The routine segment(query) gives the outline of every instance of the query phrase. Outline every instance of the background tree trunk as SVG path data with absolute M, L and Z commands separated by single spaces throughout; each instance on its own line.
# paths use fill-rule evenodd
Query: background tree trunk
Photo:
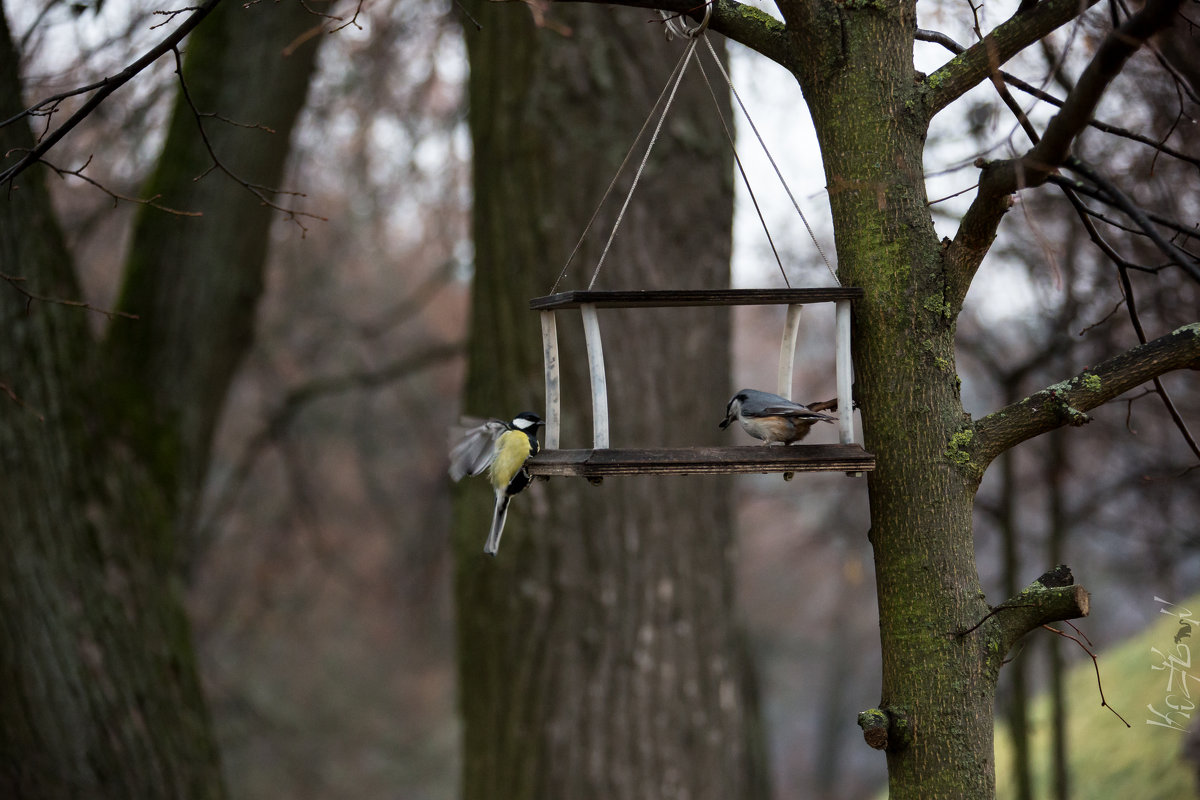
M 645 477 L 607 480 L 599 487 L 565 477 L 534 486 L 515 500 L 498 558 L 480 553 L 492 503 L 482 480 L 458 494 L 456 527 L 461 702 L 465 728 L 464 796 L 468 798 L 748 798 L 765 796 L 765 773 L 753 704 L 753 674 L 732 604 L 730 479 Z M 546 294 L 683 49 L 639 16 L 595 8 L 554 8 L 545 27 L 537 28 L 525 8 L 479 4 L 472 9 L 483 30 L 466 29 L 470 60 L 470 121 L 475 150 L 475 275 L 466 406 L 469 413 L 504 417 L 543 406 L 538 317 L 528 309 L 528 298 Z M 731 155 L 707 89 L 692 65 L 596 288 L 708 288 L 728 285 L 732 214 Z M 603 313 L 614 446 L 713 444 L 730 389 L 729 315 L 718 308 Z M 565 414 L 563 447 L 591 446 L 586 368 L 577 316 L 560 312 Z M 560 288 L 585 288 L 633 172 L 630 168 Z
M 0 378 L 8 395 L 0 423 L 0 507 L 0 667 L 0 795 L 7 797 L 207 798 L 224 796 L 211 727 L 198 682 L 190 633 L 181 598 L 180 543 L 208 456 L 208 443 L 234 368 L 249 342 L 271 211 L 219 172 L 194 181 L 209 166 L 191 110 L 180 101 L 150 189 L 168 207 L 204 212 L 203 218 L 176 217 L 145 207 L 134 240 L 121 307 L 140 319 L 116 318 L 103 345 L 93 340 L 83 309 L 29 300 L 11 286 L 0 287 Z M 302 106 L 316 45 L 311 42 L 283 59 L 280 51 L 316 21 L 298 2 L 272 6 L 224 5 L 188 40 L 188 84 L 201 111 L 271 127 L 275 134 L 230 127 L 209 117 L 204 125 L 220 157 L 246 180 L 269 186 L 279 181 L 293 120 Z M 77 279 L 37 167 L 0 198 L 0 265 L 34 296 L 78 300 Z M 23 109 L 12 37 L 0 19 L 0 119 Z M 27 124 L 0 128 L 0 153 L 31 146 Z

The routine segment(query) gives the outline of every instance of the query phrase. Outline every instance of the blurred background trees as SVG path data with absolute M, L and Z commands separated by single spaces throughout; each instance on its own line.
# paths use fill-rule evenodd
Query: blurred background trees
M 274 218 L 260 228 L 270 245 L 255 341 L 231 386 L 185 557 L 192 624 L 230 792 L 234 797 L 452 797 L 459 788 L 460 728 L 456 717 L 449 490 L 443 473 L 446 432 L 459 413 L 473 248 L 470 243 L 469 134 L 465 124 L 466 47 L 475 26 L 457 4 L 411 0 L 357 11 L 351 2 L 328 9 L 344 21 L 305 20 L 298 40 L 323 39 L 314 80 L 295 133 L 287 173 L 270 184 L 306 193 L 281 204 L 310 211 L 326 220 Z M 837 475 L 735 480 L 736 592 L 759 670 L 774 795 L 837 798 L 869 797 L 883 779 L 883 759 L 863 746 L 853 714 L 878 700 L 878 648 L 863 485 Z M 1018 448 L 984 483 L 976 529 L 985 589 L 1004 597 L 1056 561 L 1068 561 L 1093 592 L 1093 613 L 1083 626 L 1099 650 L 1138 630 L 1158 613 L 1152 596 L 1180 598 L 1200 587 L 1195 460 L 1153 396 L 1100 408 L 1083 436 L 1068 430 Z M 1113 271 L 1082 238 L 1065 202 L 1048 188 L 1022 202 L 1002 228 L 1005 261 L 968 298 L 959 363 L 967 408 L 982 412 L 1135 340 Z M 114 5 L 4 4 L 20 53 L 25 103 L 116 71 L 157 34 L 147 30 L 153 19 Z M 169 57 L 107 104 L 54 152 L 56 165 L 76 168 L 115 194 L 141 198 L 166 131 L 176 86 Z M 113 199 L 96 185 L 34 169 L 25 180 L 46 180 L 87 302 L 116 308 L 134 217 L 153 213 Z M 1143 53 L 1099 116 L 1195 156 L 1195 98 L 1166 83 L 1152 55 Z M 1176 218 L 1196 219 L 1196 164 L 1096 136 L 1085 139 L 1089 160 L 1120 164 L 1129 190 L 1151 191 L 1140 176 L 1169 174 Z M 947 163 L 1005 147 L 1012 126 L 984 91 L 971 112 L 977 137 L 941 129 L 943 163 L 927 165 L 938 198 L 973 182 L 973 169 L 942 174 Z M 1141 319 L 1151 338 L 1179 324 L 1198 307 L 1195 286 L 1170 272 L 1131 276 Z M 772 352 L 781 321 L 757 310 L 735 317 L 732 389 L 755 380 L 761 352 Z M 1099 22 L 1054 37 L 1055 50 L 1008 68 L 1039 84 L 1057 68 L 1068 80 L 1103 28 Z M 825 399 L 829 324 L 818 313 L 806 317 L 802 399 Z M 793 283 L 821 283 L 823 268 L 794 225 L 773 221 L 772 231 L 790 252 Z M 1070 665 L 1087 656 L 1046 634 L 1019 654 L 1031 692 L 1044 686 L 1051 647 Z M 777 286 L 755 244 L 737 243 L 735 282 Z M 1134 723 L 1130 742 L 1177 747 L 1121 703 L 1121 687 L 1105 681 L 1108 699 Z M 931 4 L 919 22 L 971 40 L 958 6 Z M 1198 419 L 1195 375 L 1164 378 L 1183 419 Z M 34 310 L 95 331 L 119 321 L 36 303 Z M 485 29 L 526 9 L 483 5 L 469 13 Z M 730 47 L 739 88 L 754 84 L 755 57 Z M 555 8 L 535 35 L 576 45 Z M 14 508 L 30 499 L 9 477 L 28 465 L 5 461 L 6 504 Z M 788 132 L 808 123 L 789 108 L 762 111 Z M 602 155 L 614 170 L 640 119 Z M 573 204 L 589 212 L 600 193 L 579 187 Z M 556 271 L 567 253 L 549 251 L 534 269 Z M 247 123 L 263 120 L 227 104 L 213 110 Z M 7 309 L 22 309 L 26 300 L 1 284 Z M 636 28 L 639 11 L 603 11 Z M 520 389 L 536 405 L 539 382 L 533 377 Z M 711 120 L 706 96 L 687 112 Z M 646 80 L 653 89 L 665 80 L 669 63 Z M 0 380 L 27 400 L 7 370 Z M 672 479 L 644 479 L 652 493 Z M 504 546 L 522 547 L 515 525 Z M 640 238 L 629 220 L 622 237 Z M 653 100 L 639 96 L 635 117 Z M 1001 703 L 1014 707 L 1014 686 Z

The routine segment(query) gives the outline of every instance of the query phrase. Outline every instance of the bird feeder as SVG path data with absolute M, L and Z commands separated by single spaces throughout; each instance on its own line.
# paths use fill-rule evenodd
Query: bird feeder
M 856 443 L 853 418 L 850 317 L 851 303 L 864 295 L 860 287 L 794 289 L 610 291 L 568 291 L 531 299 L 530 308 L 540 312 L 545 366 L 546 420 L 544 449 L 526 464 L 534 476 L 579 476 L 595 480 L 606 476 L 763 473 L 839 471 L 855 476 L 875 468 L 875 457 Z M 835 356 L 839 444 L 631 449 L 611 447 L 606 377 L 598 310 L 615 308 L 657 308 L 690 306 L 787 305 L 787 312 L 779 358 L 777 393 L 790 399 L 801 307 L 808 303 L 835 302 Z M 560 449 L 561 405 L 556 313 L 570 309 L 580 309 L 589 364 L 593 420 L 593 446 L 589 449 Z

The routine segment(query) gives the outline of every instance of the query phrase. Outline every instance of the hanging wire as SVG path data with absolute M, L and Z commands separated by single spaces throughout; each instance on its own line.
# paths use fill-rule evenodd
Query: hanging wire
M 614 189 L 618 179 L 628 163 L 652 120 L 656 111 L 671 87 L 673 81 L 684 65 L 688 57 L 688 51 L 684 51 L 679 58 L 645 120 L 599 202 L 596 207 L 582 233 L 553 284 L 549 294 L 554 293 L 573 260 L 578 253 L 601 209 Z
M 657 141 L 666 117 L 669 111 L 687 67 L 695 51 L 698 42 L 698 38 L 691 38 L 683 56 L 681 66 L 676 75 L 670 91 L 642 159 L 635 174 L 628 193 L 622 205 L 588 285 L 589 291 L 593 287 L 630 202 L 648 160 L 650 153 Z
M 710 0 L 704 4 L 705 8 L 705 14 L 701 22 L 690 28 L 682 21 L 685 14 L 690 12 L 669 13 L 663 10 L 658 12 L 665 25 L 664 32 L 667 40 L 670 41 L 677 36 L 689 39 L 694 39 L 703 34 L 708 27 L 716 0 Z
M 587 287 L 592 289 L 633 196 L 688 66 L 699 41 L 703 39 L 713 60 L 720 71 L 805 227 L 813 243 L 834 280 L 840 286 L 839 279 L 752 118 L 725 68 L 705 34 L 712 12 L 713 3 L 705 3 L 705 17 L 695 27 L 689 27 L 680 21 L 681 15 L 669 15 L 661 10 L 667 40 L 680 36 L 689 39 L 688 44 L 619 167 L 551 288 L 550 293 L 554 293 L 598 216 L 603 205 L 613 190 L 620 175 L 626 166 L 660 104 L 662 108 L 653 132 Z M 734 144 L 734 137 L 722 113 L 714 90 L 702 64 L 700 70 L 732 149 L 737 166 L 751 198 L 786 285 L 792 288 L 759 204 Z
M 841 285 L 836 273 L 815 235 L 811 226 L 803 213 L 779 167 L 770 152 L 762 136 L 755 125 L 745 105 L 725 68 L 707 37 L 703 37 L 712 58 L 725 79 L 732 93 L 764 151 L 781 182 L 788 196 L 801 219 L 813 243 L 834 280 L 839 286 Z
M 792 288 L 785 269 L 770 232 L 766 221 L 736 148 L 734 136 L 727 123 L 723 114 L 715 91 L 703 66 L 703 62 L 698 62 L 700 73 L 712 98 L 716 112 L 725 133 L 735 160 L 736 165 L 751 199 L 786 286 Z

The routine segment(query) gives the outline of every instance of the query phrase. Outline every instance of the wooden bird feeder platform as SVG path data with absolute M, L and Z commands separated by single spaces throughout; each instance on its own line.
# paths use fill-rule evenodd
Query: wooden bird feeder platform
M 863 296 L 861 287 L 793 289 L 613 291 L 570 291 L 531 299 L 530 308 L 540 312 L 545 364 L 546 404 L 545 448 L 526 464 L 534 476 L 579 476 L 591 479 L 624 475 L 667 475 L 841 471 L 854 476 L 875 469 L 875 457 L 855 442 L 851 393 L 850 302 Z M 835 351 L 839 444 L 707 447 L 655 449 L 610 448 L 608 405 L 604 360 L 597 310 L 604 308 L 649 308 L 733 305 L 788 305 L 779 361 L 777 394 L 790 398 L 801 307 L 806 303 L 835 302 Z M 559 449 L 561 410 L 556 310 L 577 309 L 581 311 L 590 371 L 593 418 L 593 449 Z M 727 398 L 718 398 L 716 404 L 724 403 Z

